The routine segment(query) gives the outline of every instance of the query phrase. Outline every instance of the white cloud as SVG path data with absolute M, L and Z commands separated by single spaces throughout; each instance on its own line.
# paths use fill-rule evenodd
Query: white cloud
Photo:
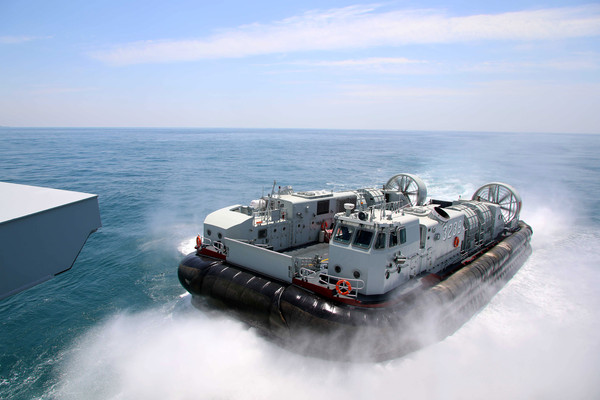
M 425 63 L 427 61 L 413 60 L 401 57 L 369 57 L 371 58 L 324 61 L 318 61 L 296 62 L 296 64 L 331 67 L 380 67 L 386 65 L 401 65 Z
M 339 71 L 343 69 L 355 72 L 364 72 L 369 73 L 374 72 L 388 74 L 418 74 L 431 73 L 436 70 L 430 62 L 425 60 L 410 59 L 403 57 L 369 57 L 362 58 L 335 60 L 298 60 L 268 65 L 286 65 L 297 66 L 303 69 L 307 68 L 311 69 L 316 68 L 330 68 Z
M 424 87 L 395 87 L 376 85 L 351 85 L 340 87 L 343 97 L 347 101 L 351 101 L 359 99 L 362 102 L 387 102 L 391 100 L 403 98 L 413 99 L 418 98 L 432 98 L 449 97 L 473 95 L 473 90 L 469 89 L 458 89 L 442 87 L 434 87 L 430 88 Z
M 202 38 L 183 40 L 153 40 L 130 43 L 95 52 L 91 56 L 104 62 L 117 65 L 141 63 L 186 61 L 215 58 L 233 58 L 267 54 L 322 50 L 349 49 L 429 43 L 449 43 L 492 40 L 510 40 L 523 41 L 560 39 L 600 35 L 600 5 L 533 10 L 464 16 L 450 16 L 439 10 L 403 10 L 380 12 L 376 6 L 355 6 L 323 11 L 314 11 L 267 24 L 250 24 Z
M 551 70 L 558 71 L 591 71 L 600 69 L 600 63 L 597 59 L 589 58 L 586 59 L 580 58 L 578 59 L 553 59 L 542 61 L 515 62 L 507 61 L 489 61 L 462 68 L 460 70 L 471 72 L 496 73 L 526 72 L 537 71 L 547 71 Z
M 47 39 L 51 37 L 28 36 L 0 36 L 0 44 L 16 44 L 42 39 Z

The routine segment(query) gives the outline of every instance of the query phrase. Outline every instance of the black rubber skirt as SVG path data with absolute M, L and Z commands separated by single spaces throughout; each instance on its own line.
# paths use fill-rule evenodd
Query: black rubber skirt
M 454 332 L 487 304 L 490 300 L 518 270 L 531 253 L 530 239 L 532 234 L 532 228 L 521 221 L 520 229 L 436 285 L 418 290 L 389 301 L 388 306 L 367 308 L 345 305 L 324 298 L 297 286 L 276 281 L 230 265 L 225 262 L 191 254 L 184 258 L 178 268 L 179 281 L 192 296 L 193 303 L 197 308 L 221 309 L 231 313 L 237 318 L 258 329 L 270 338 L 290 349 L 304 354 L 330 359 L 360 361 L 389 359 L 401 356 L 442 339 Z

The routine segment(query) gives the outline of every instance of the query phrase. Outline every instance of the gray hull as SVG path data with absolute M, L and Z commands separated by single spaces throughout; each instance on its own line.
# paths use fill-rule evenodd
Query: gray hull
M 180 282 L 192 295 L 195 307 L 222 308 L 293 351 L 323 358 L 345 360 L 383 360 L 398 357 L 440 340 L 453 333 L 487 304 L 490 300 L 518 270 L 531 253 L 530 241 L 532 228 L 520 221 L 520 229 L 506 237 L 495 245 L 438 283 L 388 300 L 377 307 L 357 307 L 336 303 L 297 286 L 279 282 L 229 265 L 225 262 L 191 254 L 182 261 L 178 270 Z

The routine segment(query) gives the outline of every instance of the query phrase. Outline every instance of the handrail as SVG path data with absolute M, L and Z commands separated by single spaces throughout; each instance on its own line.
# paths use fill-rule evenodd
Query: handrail
M 316 278 L 318 275 L 319 283 L 323 284 L 329 290 L 335 289 L 337 284 L 340 280 L 348 281 L 351 287 L 351 291 L 345 295 L 338 294 L 341 296 L 346 297 L 356 298 L 359 290 L 363 289 L 365 286 L 365 282 L 361 279 L 348 278 L 327 274 L 324 269 L 320 270 L 316 270 L 308 268 L 302 267 L 297 272 L 297 277 L 301 279 Z
M 202 237 L 202 242 L 200 247 L 196 247 L 196 252 L 198 255 L 203 254 L 203 250 L 209 251 L 214 254 L 211 255 L 218 254 L 222 255 L 227 257 L 228 249 L 222 241 L 216 241 L 206 237 Z M 210 255 L 212 254 L 207 254 Z
M 263 209 L 253 210 L 252 215 L 256 224 L 259 225 L 266 225 L 277 222 L 283 219 L 281 216 L 281 209 L 275 208 L 269 208 Z M 275 218 L 273 215 L 274 212 L 279 212 L 279 215 Z

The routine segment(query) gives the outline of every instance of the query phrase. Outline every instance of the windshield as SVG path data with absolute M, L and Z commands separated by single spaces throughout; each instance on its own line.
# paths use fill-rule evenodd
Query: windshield
M 377 235 L 377 236 L 374 247 L 376 249 L 381 249 L 385 248 L 386 236 L 384 232 L 379 232 Z
M 360 229 L 357 233 L 353 244 L 358 247 L 365 248 L 369 248 L 374 234 L 374 232 L 370 230 Z
M 354 231 L 354 227 L 343 225 L 338 225 L 335 230 L 334 237 L 334 241 L 341 243 L 347 244 L 349 243 L 351 238 Z

